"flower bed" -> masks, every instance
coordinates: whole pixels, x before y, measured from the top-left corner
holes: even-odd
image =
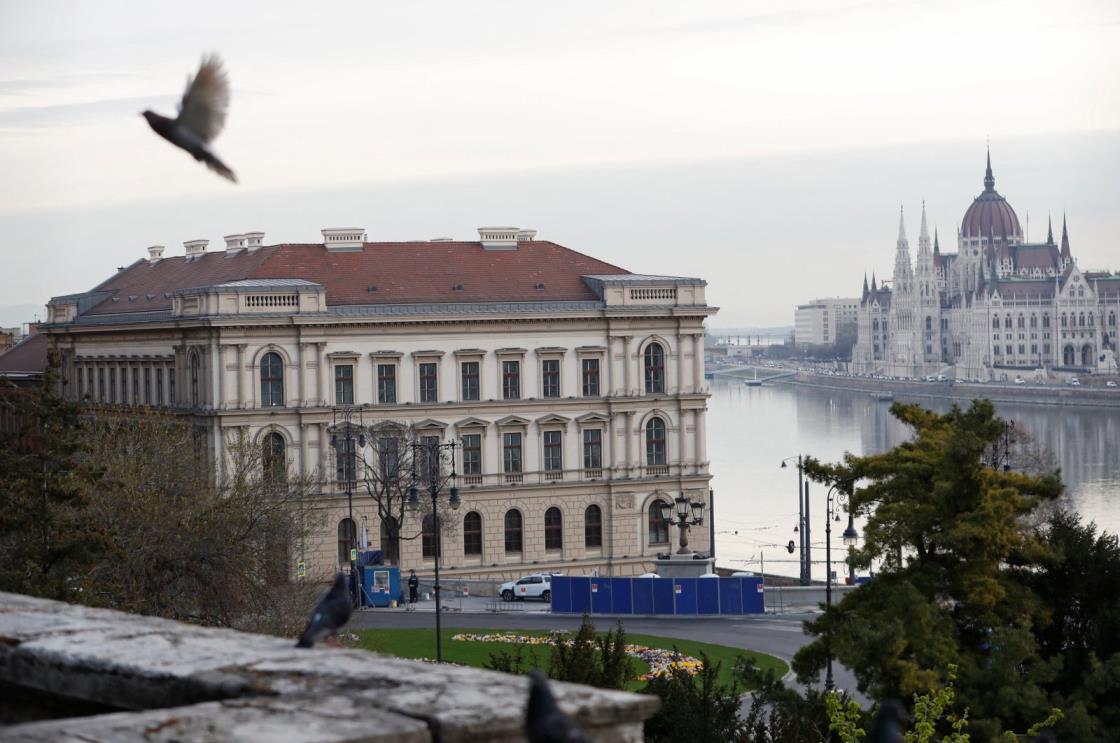
[[[631,644],[627,644],[625,648],[626,654],[645,662],[649,667],[650,671],[635,678],[646,682],[655,677],[668,674],[672,668],[680,668],[695,676],[703,666],[700,660],[674,650]],[[554,645],[569,642],[567,632],[551,632],[546,635],[526,635],[511,633],[497,633],[485,634],[459,633],[452,636],[452,640],[464,642],[481,642],[532,645]]]

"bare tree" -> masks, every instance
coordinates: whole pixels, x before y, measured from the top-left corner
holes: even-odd
[[[381,534],[381,546],[388,564],[400,564],[400,541],[420,538],[423,533],[423,523],[432,516],[432,504],[427,488],[429,476],[434,473],[439,481],[446,479],[454,465],[447,457],[437,455],[434,460],[426,455],[427,437],[413,427],[400,422],[390,421],[371,426],[367,431],[371,452],[369,458],[358,457],[361,485],[376,505]],[[446,495],[442,494],[437,506],[439,535],[442,540],[453,538],[457,532],[457,521],[447,503]],[[410,490],[416,485],[420,505],[414,511],[409,505]]]
[[[200,623],[287,635],[297,631],[318,586],[305,586],[295,579],[295,563],[304,542],[316,525],[308,504],[312,483],[287,472],[286,459],[237,433],[227,443],[228,455],[217,469],[209,461],[199,429],[186,420],[166,414],[130,410],[115,414],[99,414],[84,426],[84,455],[101,470],[101,477],[88,489],[90,527],[110,539],[112,550],[82,578],[83,602]]]

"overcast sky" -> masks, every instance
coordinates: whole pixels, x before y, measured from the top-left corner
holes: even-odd
[[[723,308],[714,325],[789,324],[795,302],[858,290],[864,270],[890,273],[899,203],[907,208],[914,243],[922,198],[949,248],[964,209],[981,188],[985,138],[990,136],[998,188],[1041,240],[1047,213],[1069,213],[1075,255],[1083,267],[1119,266],[1120,140],[1120,3],[1103,2],[591,2],[541,3],[507,2],[191,4],[0,2],[0,249],[4,264],[0,305],[44,302],[49,296],[87,289],[155,243],[180,255],[183,240],[260,228],[268,241],[315,241],[322,226],[364,226],[372,239],[472,237],[477,226],[497,223],[537,228],[542,236],[637,271],[698,275],[710,281],[710,300]],[[187,75],[210,49],[224,56],[234,88],[230,118],[215,148],[242,178],[239,186],[226,183],[153,135],[137,114],[147,106],[171,114]]]

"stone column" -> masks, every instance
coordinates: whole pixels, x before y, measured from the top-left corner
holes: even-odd
[[[626,444],[624,438],[620,444],[618,432],[622,430],[624,437],[627,417],[627,413],[620,412],[612,416],[604,436],[604,438],[609,440],[609,449],[611,468],[617,471],[625,467]]]
[[[299,448],[300,464],[299,469],[301,477],[305,478],[309,475],[308,460],[309,453],[308,448],[308,439],[310,427],[307,423],[299,423]]]
[[[694,392],[698,393],[702,391],[704,383],[704,338],[703,333],[693,334],[693,388]]]
[[[621,372],[616,361],[616,356],[620,353],[619,348],[621,344],[620,339],[614,336],[608,336],[608,349],[604,372],[607,376],[607,380],[601,380],[605,383],[604,388],[607,392],[609,396],[618,396],[622,394],[620,385],[621,381]]]
[[[299,407],[307,407],[307,401],[306,359],[305,354],[306,343],[301,341],[297,343],[297,362],[298,366],[297,377],[297,384]]]
[[[675,389],[671,388],[668,390],[673,393],[679,394],[683,393],[685,389],[684,364],[684,352],[687,340],[691,336],[678,332],[676,347],[676,357],[677,361],[676,368],[676,372]]]
[[[697,472],[703,471],[705,463],[707,462],[706,445],[706,434],[705,425],[706,411],[697,408],[696,413],[696,429],[695,433],[696,441],[696,456]]]
[[[626,458],[627,478],[631,475],[640,464],[635,458],[634,452],[635,436],[634,430],[635,420],[635,411],[628,411],[625,415],[624,421],[626,427],[625,431],[626,445]]]
[[[317,346],[317,358],[318,367],[317,371],[318,393],[318,401],[317,405],[324,406],[328,405],[327,388],[327,382],[326,377],[327,373],[326,342],[320,342],[316,344]]]
[[[630,352],[631,336],[622,336],[623,358],[623,379],[624,387],[623,396],[629,396],[633,388]]]
[[[329,453],[328,455],[330,434],[328,427],[330,425],[324,422],[319,424],[319,438],[318,447],[319,453],[317,466],[318,466],[320,478],[324,483],[324,493],[329,489],[325,484],[333,480],[333,474],[329,470]]]

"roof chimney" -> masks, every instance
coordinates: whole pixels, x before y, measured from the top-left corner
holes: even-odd
[[[231,254],[236,253],[246,248],[246,235],[240,234],[233,234],[224,236],[226,247],[226,251]]]
[[[161,245],[147,247],[149,263],[154,264],[158,262],[162,259],[165,247]]]
[[[522,229],[517,231],[517,242],[526,242],[534,240],[536,235],[536,230]]]
[[[246,242],[246,246],[251,252],[262,247],[265,232],[259,231],[244,233],[243,236]]]
[[[324,241],[324,246],[328,251],[337,252],[350,252],[361,251],[366,238],[366,231],[362,228],[325,228],[321,230]]]
[[[517,249],[518,236],[522,231],[515,227],[479,227],[478,231],[482,247],[487,250],[500,251]]]
[[[187,257],[201,255],[206,252],[209,241],[208,239],[197,239],[184,242],[185,253]]]

